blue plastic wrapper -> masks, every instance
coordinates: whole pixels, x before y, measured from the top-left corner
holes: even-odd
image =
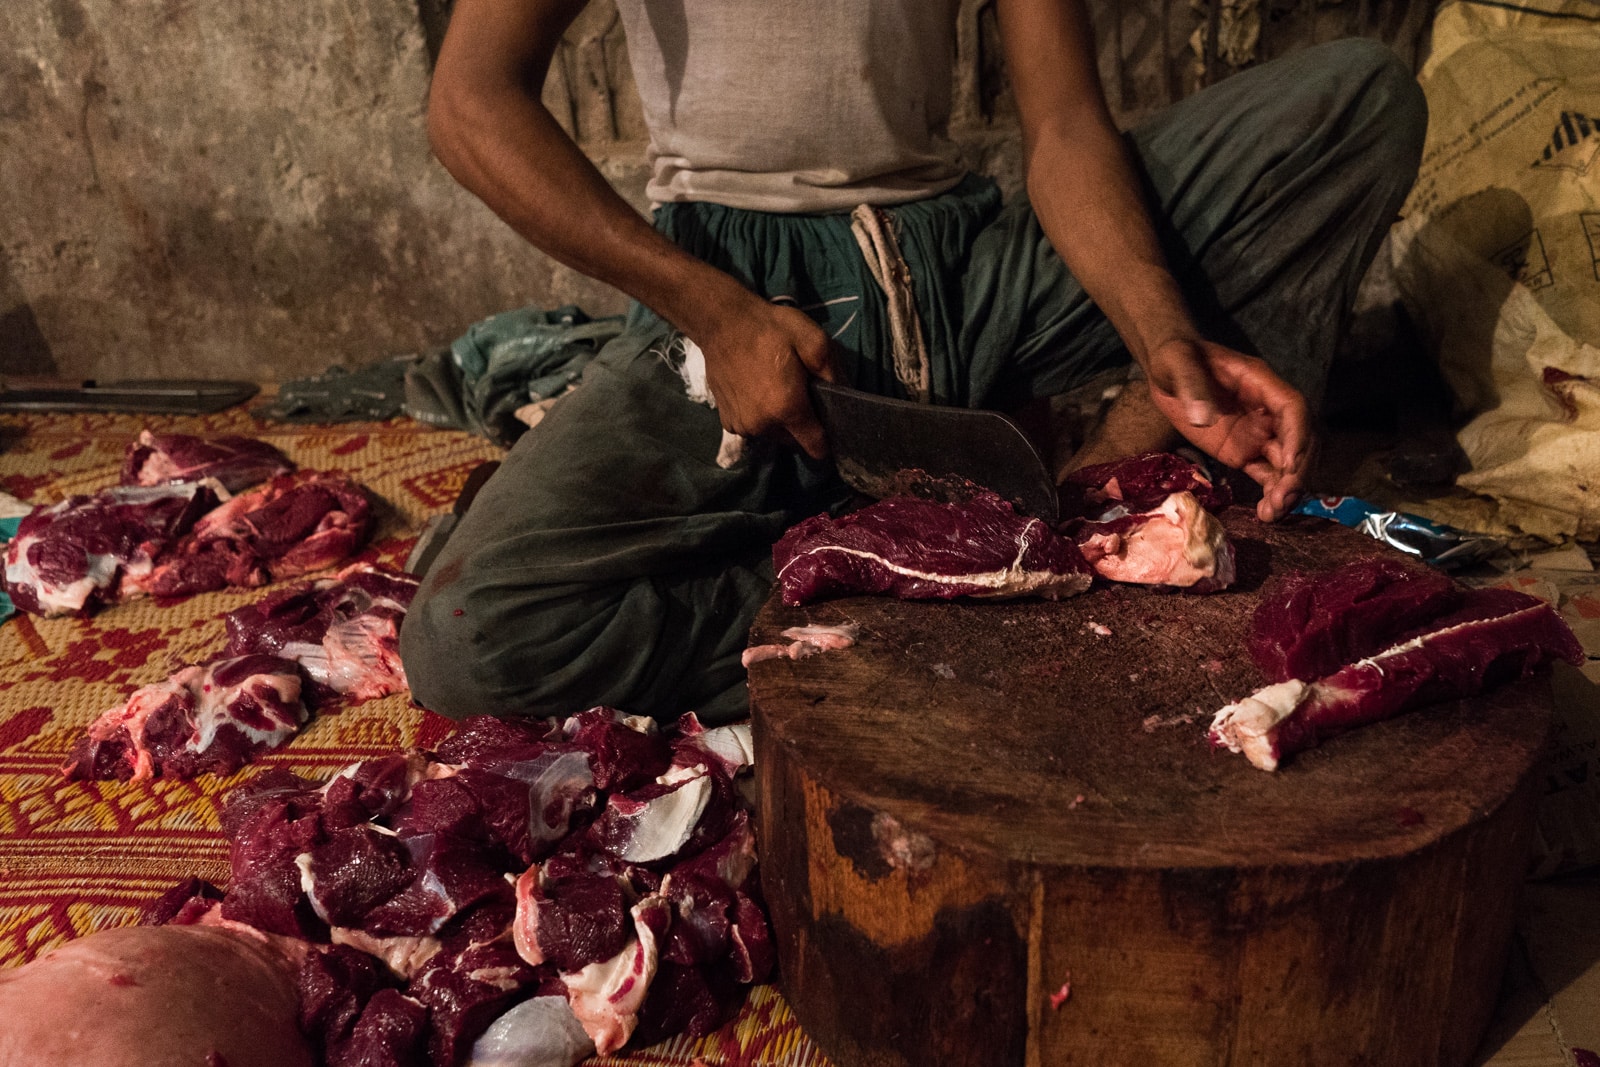
[[[1409,514],[1385,510],[1359,498],[1344,496],[1324,496],[1307,498],[1294,509],[1294,513],[1328,519],[1350,527],[1443,569],[1448,569],[1478,560],[1504,546],[1503,540],[1462,530]]]

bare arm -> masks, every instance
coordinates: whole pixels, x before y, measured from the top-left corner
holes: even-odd
[[[1310,444],[1304,400],[1261,361],[1204,340],[1164,259],[1124,143],[1108,114],[1095,65],[1092,35],[1082,0],[999,0],[1000,28],[1022,120],[1028,192],[1042,227],[1070,271],[1108,318],[1147,375],[1152,400],[1178,431],[1212,456],[1244,470],[1263,486],[1262,519],[1273,519],[1283,514],[1300,488]]]
[[[824,454],[825,446],[804,386],[810,374],[833,377],[827,336],[803,313],[769,304],[729,276],[692,257],[661,236],[616,193],[545,109],[538,96],[561,35],[588,0],[459,0],[441,51],[430,95],[428,131],[436,155],[452,175],[534,245],[562,263],[616,287],[656,311],[705,350],[709,383],[725,428],[740,434],[788,434],[815,456]]]

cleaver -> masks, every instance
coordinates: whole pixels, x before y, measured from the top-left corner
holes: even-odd
[[[999,412],[925,404],[883,397],[813,378],[810,383],[811,397],[842,479],[853,488],[877,499],[908,491],[906,472],[922,471],[935,478],[955,477],[973,482],[1009,500],[1022,512],[1054,524],[1059,516],[1055,482],[1037,450],[1016,424]]]

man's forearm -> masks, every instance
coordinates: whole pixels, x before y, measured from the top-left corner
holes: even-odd
[[[1126,148],[1107,111],[1096,68],[1092,33],[1082,0],[1000,0],[1000,26],[1022,118],[1027,187],[1034,210],[1050,242],[1090,298],[1102,310],[1139,362],[1166,341],[1199,339],[1183,297],[1166,264]]]
[[[691,336],[711,329],[711,319],[751,296],[734,279],[682,251],[661,235],[615,192],[534,95],[531,86],[541,82],[548,63],[548,49],[524,70],[494,55],[498,39],[482,43],[471,24],[458,27],[463,37],[447,41],[429,102],[429,133],[436,155],[454,177],[534,245],[561,263],[617,288],[650,307]]]
[[[1027,179],[1031,202],[1047,236],[1075,279],[1111,322],[1136,360],[1143,364],[1150,352],[1169,340],[1196,340],[1199,335],[1182,294],[1167,265],[1140,191],[1141,187],[1118,135],[1105,129],[1061,131],[1045,125],[1031,151]]]

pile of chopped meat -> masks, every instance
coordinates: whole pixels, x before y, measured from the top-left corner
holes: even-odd
[[[1019,514],[996,494],[979,489],[938,501],[910,495],[888,498],[837,519],[819,515],[792,527],[774,547],[774,563],[784,602],[794,607],[833,595],[882,594],[904,599],[1039,596],[1055,599],[1083,592],[1096,574],[1107,580],[1210,592],[1226,588],[1235,578],[1234,552],[1221,523],[1210,510],[1226,506],[1232,499],[1225,485],[1215,485],[1201,468],[1174,454],[1155,453],[1076,471],[1061,488],[1066,519],[1056,531],[1042,521]]]
[[[313,473],[305,477],[286,475],[231,499],[201,517],[190,532],[150,572],[131,584],[132,590],[150,595],[179,596],[235,587],[255,587],[330,567],[349,556],[365,541],[370,522],[371,505],[363,489],[343,477]]]
[[[1556,610],[1535,597],[1505,589],[1461,590],[1446,577],[1417,566],[1383,559],[1356,563],[1314,578],[1292,575],[1262,601],[1252,621],[1251,652],[1259,668],[1273,683],[1218,711],[1209,730],[1213,743],[1244,754],[1257,768],[1274,771],[1284,758],[1343,731],[1383,720],[1425,703],[1474,695],[1502,682],[1529,675],[1550,661],[1583,662],[1582,648]]]
[[[165,680],[137,690],[125,704],[99,715],[74,748],[61,772],[69,779],[146,779],[161,775],[190,778],[202,772],[231,773],[258,753],[279,746],[296,733],[308,715],[301,699],[301,676],[294,663],[273,656],[255,655],[224,659],[180,669]]]
[[[141,780],[159,776],[190,778],[202,773],[229,774],[264,751],[277,748],[294,736],[308,718],[308,708],[339,694],[360,701],[407,689],[398,651],[398,629],[419,583],[415,577],[372,564],[355,564],[334,577],[298,584],[227,614],[228,643],[218,656],[202,664],[183,667],[161,682],[140,688],[125,703],[100,714],[76,745],[61,771],[70,779]]]
[[[279,770],[261,776],[229,797],[223,822],[231,842],[231,880],[225,896],[196,883],[179,888],[160,904],[161,918],[175,924],[236,924],[304,946],[294,973],[301,1031],[328,1067],[517,1063],[564,1064],[678,1033],[707,1034],[727,1020],[747,985],[764,980],[772,966],[772,942],[756,885],[754,840],[734,782],[753,759],[747,725],[704,729],[691,714],[664,732],[653,721],[598,707],[559,722],[471,719],[436,749],[361,761],[320,785]]]
[[[372,506],[362,488],[342,477],[325,474],[290,475],[292,464],[270,445],[239,436],[204,440],[184,435],[153,435],[146,431],[129,449],[122,475],[125,485],[34,509],[6,550],[5,588],[19,608],[41,615],[86,614],[94,608],[142,596],[186,595],[234,586],[253,587],[330,567],[354,552],[368,535]],[[230,494],[270,476],[267,485],[235,496]]]

